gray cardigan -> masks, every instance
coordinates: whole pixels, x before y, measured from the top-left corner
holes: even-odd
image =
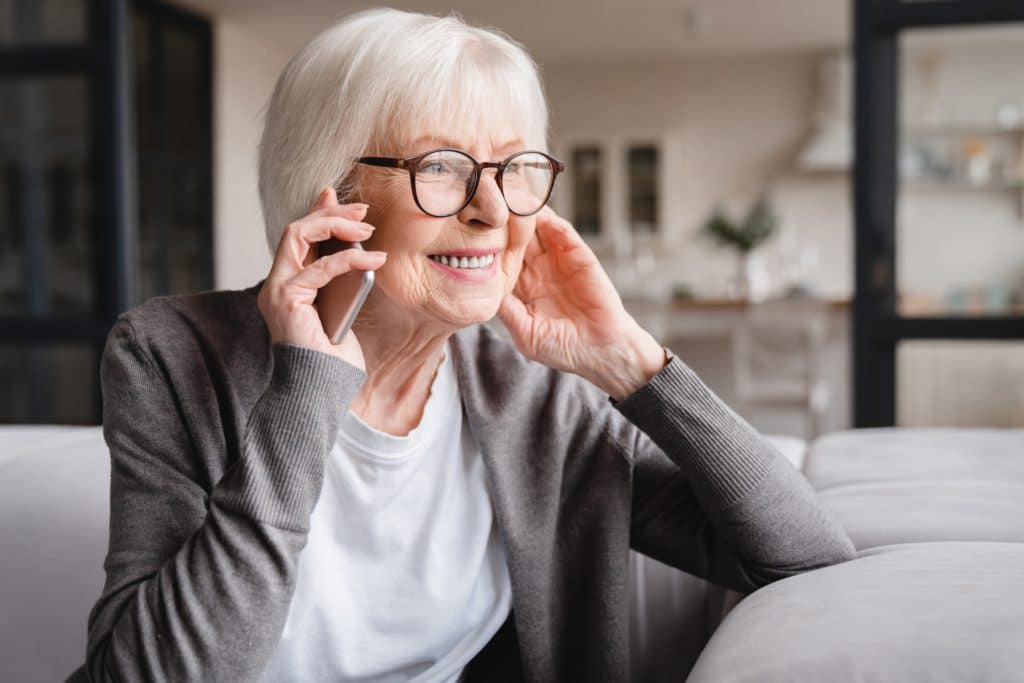
[[[166,681],[256,681],[280,638],[291,599],[297,565],[339,422],[363,382],[366,373],[333,356],[295,345],[272,343],[255,299],[262,282],[248,289],[154,298],[120,316],[109,336],[101,363],[104,433],[111,457],[111,515],[105,586],[89,617],[86,663],[71,680]],[[618,404],[581,378],[531,362],[485,327],[475,326],[454,334],[452,348],[466,417],[484,457],[492,503],[507,552],[513,597],[513,617],[502,631],[514,644],[491,671],[519,669],[528,681],[628,680],[627,551],[631,547],[685,571],[744,592],[797,573],[852,558],[852,542],[800,474],[754,430],[718,400],[678,357],[644,387]]]

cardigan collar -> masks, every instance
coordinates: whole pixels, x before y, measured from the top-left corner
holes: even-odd
[[[512,592],[512,606],[521,652],[543,652],[552,643],[534,642],[543,631],[529,626],[547,618],[533,597],[543,594],[542,578],[533,570],[541,564],[536,561],[547,546],[544,540],[530,533],[530,514],[522,502],[531,488],[526,480],[526,464],[521,447],[529,442],[528,435],[519,433],[522,423],[505,414],[502,382],[488,373],[486,363],[480,362],[480,325],[474,325],[456,332],[450,340],[459,386],[459,391],[467,422],[485,464],[488,488],[499,532],[504,543]],[[523,661],[523,666],[529,669],[531,661]],[[534,510],[545,506],[535,505]]]

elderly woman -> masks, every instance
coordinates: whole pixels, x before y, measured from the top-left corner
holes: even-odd
[[[444,18],[384,10],[355,14],[316,37],[284,68],[269,104],[260,152],[260,189],[273,264],[265,279],[250,289],[155,298],[121,316],[110,335],[103,359],[104,428],[112,459],[111,530],[105,589],[90,615],[87,659],[80,680],[312,681],[615,681],[628,679],[627,560],[629,547],[743,593],[780,578],[851,558],[852,544],[798,473],[629,315],[594,255],[570,224],[544,207],[561,165],[545,153],[547,112],[535,64],[519,46],[504,36]],[[351,331],[337,346],[326,335],[314,300],[320,287],[352,269],[375,271],[376,282]],[[317,245],[330,237],[366,245],[320,257]],[[514,343],[479,324],[499,315]]]

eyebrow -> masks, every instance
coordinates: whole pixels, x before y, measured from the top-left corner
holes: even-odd
[[[448,138],[440,137],[433,135],[425,135],[418,138],[409,145],[415,147],[420,144],[428,141],[441,144],[442,146],[460,149],[462,148],[460,144],[454,140]],[[521,139],[517,137],[507,141],[500,145],[494,147],[494,151],[506,150],[513,147],[520,146],[523,144]]]

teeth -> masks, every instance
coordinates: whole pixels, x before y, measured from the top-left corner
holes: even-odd
[[[489,254],[485,256],[459,257],[452,256],[450,257],[444,255],[430,256],[430,258],[443,264],[455,268],[465,269],[484,268],[492,264],[494,259],[494,254]]]

